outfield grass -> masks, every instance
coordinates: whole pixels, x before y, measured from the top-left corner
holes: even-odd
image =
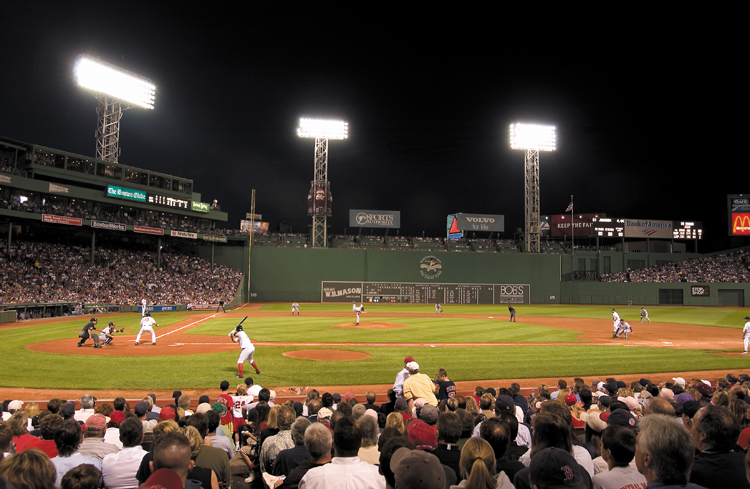
[[[316,348],[263,346],[257,348],[255,359],[263,372],[259,380],[264,385],[285,386],[391,383],[406,354],[415,356],[426,373],[432,376],[437,368],[446,368],[452,380],[472,380],[546,377],[724,369],[741,370],[749,367],[746,357],[727,357],[700,350],[681,350],[623,346],[576,345],[572,346],[521,346],[505,347],[339,347],[335,349],[365,351],[373,356],[363,361],[332,362],[292,359],[282,355],[285,351]],[[224,378],[233,383],[239,349],[218,353],[153,357],[109,357],[38,353],[25,348],[28,343],[64,338],[77,342],[76,334],[89,318],[83,316],[80,322],[34,324],[0,330],[0,356],[4,364],[0,387],[17,387],[95,389],[142,389],[215,388]],[[249,335],[257,341],[282,342],[292,341],[305,342],[399,343],[492,342],[574,342],[576,332],[543,327],[524,323],[524,316],[600,318],[609,322],[609,306],[518,306],[520,323],[513,324],[489,319],[466,319],[443,316],[424,318],[407,316],[411,313],[435,312],[432,306],[398,305],[368,305],[367,311],[405,313],[403,318],[374,318],[365,316],[363,320],[407,324],[409,328],[387,330],[340,328],[331,325],[351,321],[353,317],[304,317],[305,311],[351,313],[351,305],[302,304],[302,316],[270,318],[250,318],[245,323]],[[649,307],[652,320],[668,322],[742,328],[747,309],[713,308]],[[213,334],[225,336],[238,320],[219,315],[190,329],[189,334]],[[446,313],[474,314],[498,317],[507,315],[507,309],[499,306],[450,306],[445,306]],[[140,316],[136,314],[99,315],[100,327],[111,320],[131,333],[137,332]],[[154,313],[160,328],[193,317],[200,313]],[[638,309],[618,307],[620,313],[631,322],[637,315]],[[263,306],[263,311],[290,311],[287,303]]]

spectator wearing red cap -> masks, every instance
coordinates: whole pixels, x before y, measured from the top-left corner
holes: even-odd
[[[107,424],[106,417],[101,414],[94,414],[87,419],[85,433],[85,437],[79,448],[79,454],[95,458],[101,461],[107,455],[111,453],[117,453],[120,449],[115,445],[105,442],[103,438],[107,429]]]
[[[117,446],[121,450],[123,446],[120,437],[119,427],[121,422],[125,420],[126,416],[124,412],[116,410],[112,412],[103,438],[104,442]]]
[[[404,360],[404,367],[397,375],[395,381],[393,385],[393,390],[397,398],[404,398],[403,389],[403,385],[406,379],[408,379],[410,375],[409,369],[405,367],[408,363],[416,361],[412,356],[406,356]]]

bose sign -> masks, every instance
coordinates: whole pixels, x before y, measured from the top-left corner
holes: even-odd
[[[504,215],[493,215],[471,214],[458,213],[456,215],[457,225],[460,230],[465,231],[504,232]]]
[[[349,214],[349,226],[353,227],[376,228],[400,228],[400,211],[390,211],[368,210],[350,209]]]

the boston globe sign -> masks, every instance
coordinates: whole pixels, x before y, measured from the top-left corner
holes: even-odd
[[[353,227],[368,228],[400,228],[400,211],[367,210],[357,209],[350,209],[349,214],[349,226]]]

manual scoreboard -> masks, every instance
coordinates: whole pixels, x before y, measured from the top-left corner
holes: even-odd
[[[432,304],[436,303],[447,304],[530,304],[530,286],[526,284],[455,284],[421,283],[367,282],[328,282],[322,281],[321,302],[401,303]]]

